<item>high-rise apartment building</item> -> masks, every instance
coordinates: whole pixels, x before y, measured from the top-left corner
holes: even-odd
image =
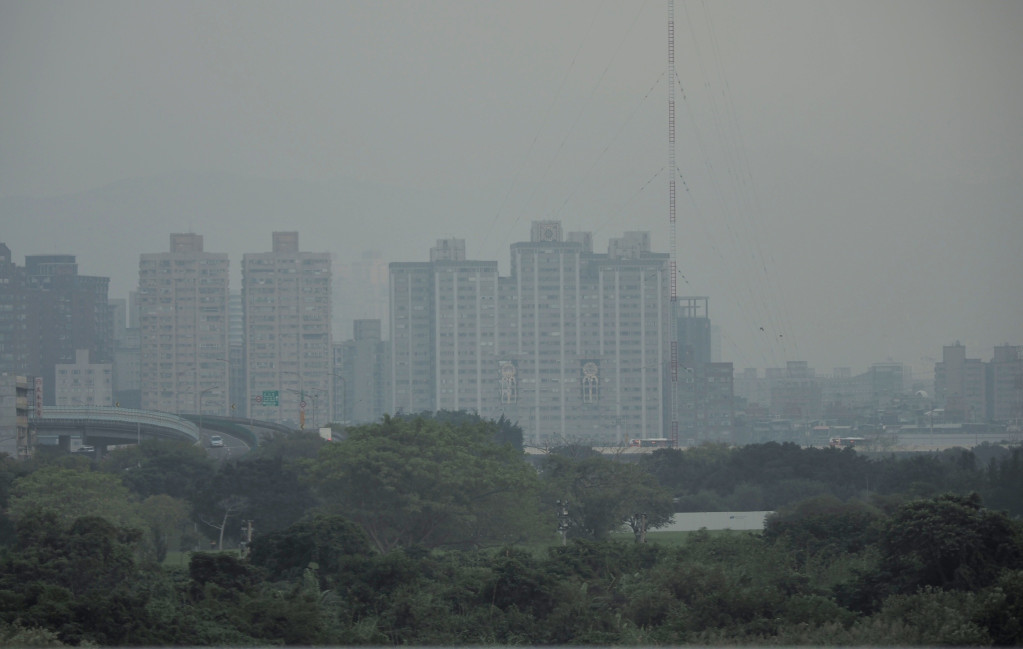
[[[709,297],[678,297],[677,315],[679,360],[680,364],[700,365],[712,362],[711,322],[709,316]]]
[[[138,303],[140,327],[140,376],[141,404],[143,408],[178,413],[198,413],[228,416],[230,387],[228,353],[228,298],[229,262],[227,253],[204,252],[201,234],[170,234],[170,252],[142,254],[140,258]]]
[[[26,373],[28,354],[26,336],[28,324],[26,320],[27,300],[23,271],[14,263],[10,249],[0,241],[0,373]]]
[[[246,368],[244,354],[244,310],[241,291],[231,290],[229,294],[228,312],[229,330],[229,343],[230,401],[232,414],[238,416],[247,416],[253,403],[246,392]]]
[[[376,319],[358,319],[353,322],[353,338],[335,346],[335,388],[333,421],[345,423],[359,424],[377,421],[389,411],[388,386],[387,346],[381,339],[381,321]]]
[[[696,366],[694,411],[690,414],[695,423],[694,430],[697,438],[713,440],[727,440],[734,427],[734,371],[733,364],[729,362],[713,363],[708,362]]]
[[[814,369],[808,366],[807,361],[787,361],[785,368],[768,368],[767,375],[770,382],[770,411],[775,417],[804,422],[820,418],[822,410],[822,391],[821,384]]]
[[[435,356],[433,350],[436,326],[433,315],[433,263],[395,262],[390,264],[390,304],[391,384],[392,413],[415,413],[435,410]]]
[[[529,241],[511,245],[511,276],[499,278],[496,261],[467,261],[463,240],[439,240],[428,262],[391,263],[392,411],[470,410],[491,418],[504,416],[522,426],[529,441],[540,442],[616,442],[632,437],[664,436],[666,393],[665,377],[669,312],[667,254],[650,252],[649,234],[634,232],[610,241],[607,254],[594,254],[590,233],[562,233],[560,221],[534,221]]]
[[[79,275],[75,255],[28,255],[24,267],[15,266],[8,247],[0,243],[0,370],[43,379],[43,404],[55,404],[55,368],[58,363],[75,363],[76,349],[87,349],[96,362],[110,362],[113,352],[113,319],[107,299],[109,278]]]
[[[1015,345],[1001,345],[994,348],[993,358],[988,364],[988,417],[991,421],[1007,423],[1019,427],[1023,422],[1023,346]]]
[[[334,264],[332,281],[334,305],[345,305],[345,310],[334,314],[333,323],[335,340],[341,340],[347,337],[354,324],[353,314],[359,314],[359,319],[380,319],[386,330],[388,315],[388,264],[380,250],[365,250],[356,257],[352,257]]]
[[[75,362],[77,349],[87,349],[93,362],[111,362],[113,354],[113,323],[108,301],[109,278],[79,275],[75,255],[28,255],[26,259],[25,269],[29,296],[29,317],[34,335],[30,338],[29,351],[34,367],[27,368],[29,373],[43,378],[44,405],[55,405],[55,368],[57,364]]]
[[[322,423],[331,417],[333,410],[333,351],[331,327],[331,254],[299,251],[298,232],[274,232],[272,239],[272,252],[248,253],[243,256],[242,277],[242,300],[244,312],[244,335],[246,374],[246,401],[254,402],[259,396],[260,402],[250,406],[250,412],[257,418],[293,423],[302,426]],[[262,401],[264,392],[277,393],[277,406]]]
[[[392,400],[394,411],[410,413],[426,411],[467,409],[482,413],[489,410],[496,395],[485,392],[486,378],[492,376],[494,369],[484,359],[491,362],[495,331],[498,282],[497,263],[466,260],[464,239],[439,240],[431,250],[429,263],[392,263],[390,267],[391,305]]]
[[[33,407],[32,380],[27,377],[0,371],[0,453],[19,459],[28,459],[33,455],[35,447],[35,439],[29,424],[30,414]]]
[[[677,391],[680,436],[685,443],[694,443],[699,440],[727,440],[734,426],[734,371],[731,363],[713,363],[713,329],[709,315],[709,297],[679,297],[676,311],[677,317],[678,360],[679,372]]]
[[[113,363],[91,363],[88,350],[78,350],[75,362],[56,365],[56,377],[55,390],[57,406],[113,406]]]
[[[979,359],[967,359],[965,346],[957,342],[953,345],[943,347],[943,361],[935,364],[935,392],[937,403],[943,406],[945,421],[950,422],[961,422],[974,423],[986,421],[986,370],[983,362]]]

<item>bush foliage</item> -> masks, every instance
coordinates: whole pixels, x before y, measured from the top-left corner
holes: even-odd
[[[580,452],[553,454],[535,466],[524,461],[512,424],[447,413],[440,417],[405,417],[348,431],[348,440],[328,445],[306,435],[276,437],[248,458],[215,465],[193,451],[162,442],[112,454],[103,460],[1,461],[0,646],[458,645],[579,644],[608,645],[1019,645],[1023,641],[1023,528],[1011,513],[1019,511],[1020,452],[988,452],[986,465],[969,451],[868,459],[856,453],[773,444],[733,449],[714,445],[688,451],[660,450],[633,464]],[[762,533],[692,533],[681,543],[641,543],[617,533],[642,520],[652,529],[670,520],[673,509],[746,505],[774,509]],[[167,550],[187,550],[189,564],[175,567],[158,563]],[[235,549],[252,528],[251,544]]]

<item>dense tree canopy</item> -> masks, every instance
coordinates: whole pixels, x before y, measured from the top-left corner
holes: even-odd
[[[979,495],[961,496],[947,494],[932,500],[914,500],[900,507],[886,524],[880,544],[883,555],[882,567],[887,583],[896,592],[911,593],[922,587],[932,586],[944,589],[971,590],[991,585],[1003,570],[1023,569],[1023,534],[1019,524],[1010,520],[1005,514],[982,508]]]
[[[13,487],[9,508],[11,516],[17,521],[31,514],[42,512],[52,512],[62,524],[69,526],[78,518],[86,516],[102,517],[113,523],[143,528],[135,504],[128,489],[124,487],[119,477],[113,475],[85,470],[66,469],[54,466],[42,468],[18,480]]]
[[[349,439],[328,444],[310,435],[279,436],[247,460],[209,464],[201,449],[152,447],[113,453],[105,460],[53,455],[5,467],[0,479],[17,533],[0,540],[0,645],[153,646],[593,644],[610,645],[1023,645],[1023,545],[1019,521],[996,509],[1020,508],[1021,458],[1017,450],[954,451],[903,457],[770,444],[747,448],[708,446],[683,451],[661,450],[635,463],[576,446],[570,456],[554,453],[533,470],[511,444],[500,444],[493,424],[463,413],[456,417],[409,417],[349,430]],[[613,532],[645,515],[651,529],[671,514],[672,495],[685,506],[777,505],[763,533],[656,534],[644,545]],[[254,519],[256,535],[250,552],[196,552],[162,566],[152,561],[184,545],[195,547],[187,515],[218,515],[234,534],[238,525],[225,508]],[[567,501],[569,540],[564,548],[555,538],[554,504]]]
[[[266,569],[271,579],[298,578],[307,569],[317,570],[324,575],[335,574],[340,567],[344,558],[351,555],[367,555],[371,553],[371,547],[362,529],[339,515],[312,515],[283,530],[259,536],[253,544],[250,557],[252,563]]]
[[[309,477],[329,511],[341,513],[361,526],[376,547],[383,552],[398,547],[481,546],[525,540],[537,534],[539,481],[535,472],[511,446],[494,443],[494,424],[476,420],[456,425],[421,417],[413,418],[385,418],[381,423],[348,429],[345,441],[324,446],[309,466]]]
[[[553,453],[543,464],[544,489],[549,503],[559,501],[566,503],[568,535],[574,538],[607,539],[609,535],[628,524],[640,539],[643,529],[653,529],[669,523],[673,514],[671,494],[657,484],[653,477],[634,464],[614,461],[603,457],[592,457],[582,460],[573,460]]]
[[[120,476],[126,486],[133,492],[144,498],[149,496],[161,494],[179,498],[187,498],[193,496],[197,486],[212,478],[216,471],[216,465],[201,447],[183,442],[164,440],[145,441],[141,446],[133,446],[112,452],[99,463],[101,470]]]

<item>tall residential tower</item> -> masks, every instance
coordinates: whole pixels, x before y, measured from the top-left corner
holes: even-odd
[[[179,413],[229,414],[228,311],[228,254],[204,252],[202,235],[190,234],[170,234],[170,252],[141,254],[139,276],[139,303],[141,350],[140,368],[141,404],[143,408]]]
[[[669,318],[667,255],[650,252],[649,234],[634,232],[610,241],[607,254],[593,254],[590,233],[563,233],[559,221],[534,221],[529,241],[511,245],[511,276],[498,277],[497,261],[467,261],[463,240],[439,240],[428,262],[391,264],[392,411],[468,410],[493,418],[503,416],[522,425],[527,439],[535,443],[585,441],[623,442],[629,437],[663,437],[667,399],[665,380]]]
[[[244,314],[244,337],[246,372],[246,390],[249,412],[257,418],[297,424],[302,427],[327,421],[333,413],[334,379],[331,321],[331,258],[328,252],[315,253],[299,251],[298,232],[274,232],[272,239],[272,252],[248,253],[243,256],[242,277],[242,299]],[[277,393],[276,406],[262,399],[263,393]]]

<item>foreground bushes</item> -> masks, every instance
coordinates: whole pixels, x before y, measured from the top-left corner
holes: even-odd
[[[52,515],[25,519],[18,530],[18,542],[0,560],[0,641],[4,646],[103,645],[476,645],[503,644],[1016,645],[1023,643],[1023,554],[1019,523],[982,507],[978,497],[948,496],[886,508],[825,498],[799,504],[770,517],[765,534],[696,532],[677,546],[580,540],[539,551],[510,547],[488,551],[373,550],[358,527],[337,516],[318,515],[256,540],[247,560],[225,553],[195,553],[187,569],[164,568],[141,561],[140,535],[95,518],[78,519],[66,528]]]

